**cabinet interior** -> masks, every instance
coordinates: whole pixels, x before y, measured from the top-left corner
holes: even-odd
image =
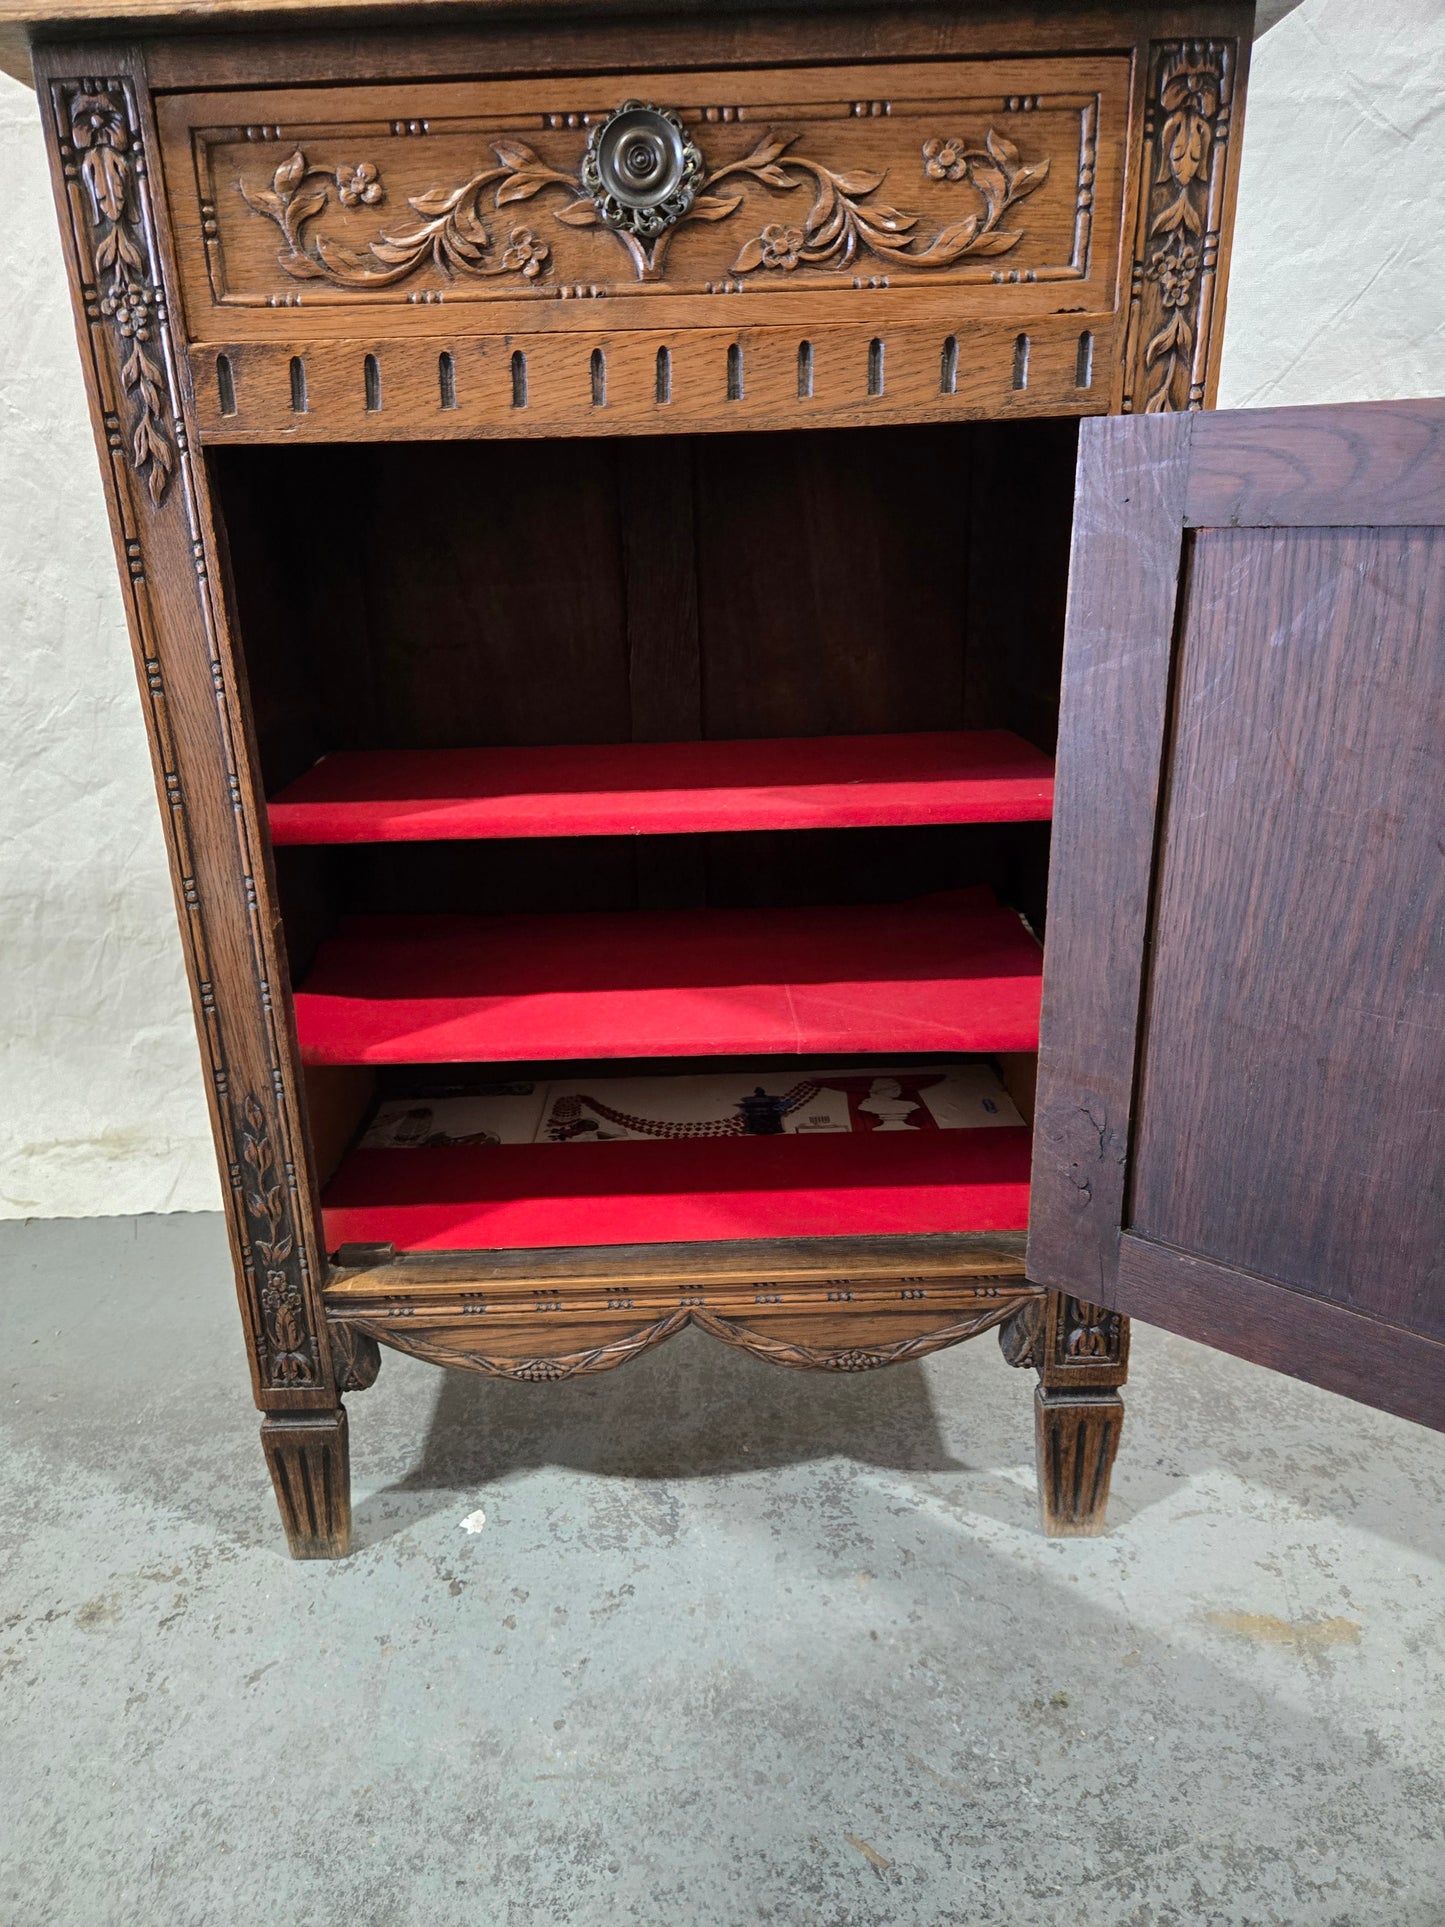
[[[741,1236],[1022,1229],[1048,841],[1047,805],[999,803],[989,780],[954,821],[937,770],[1040,769],[1054,751],[1077,423],[1049,420],[688,436],[216,448],[207,457],[224,522],[262,781],[273,808],[274,859],[329,1243],[435,1250]],[[357,1150],[379,1106],[537,1080],[751,1072],[769,1092],[798,1088],[800,1076],[946,1069],[980,1058],[995,1068],[1025,1123],[1012,1130],[881,1129],[644,1142]],[[659,806],[656,744],[769,744],[751,755],[741,827],[691,829],[698,803]],[[585,750],[634,746],[605,768],[645,806],[636,833],[595,833],[562,802],[542,835],[506,834],[517,790],[539,781],[596,795]],[[350,795],[415,789],[424,801],[360,832],[317,807],[350,770]],[[665,784],[737,796],[736,757],[669,759]],[[487,804],[467,830],[428,835],[426,810],[453,807],[479,770]],[[871,822],[866,778],[883,756],[892,802]],[[557,754],[470,765],[455,752],[525,750]]]

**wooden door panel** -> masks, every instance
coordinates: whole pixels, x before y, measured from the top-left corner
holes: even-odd
[[[1445,1067],[1445,402],[1089,424],[1081,453],[1056,802],[1029,1275],[1419,1419],[1445,1426],[1445,1198],[1440,1153]]]
[[[1441,1128],[1441,1021],[1445,1014],[1445,891],[1438,845],[1445,794],[1445,739],[1439,709],[1441,635],[1445,635],[1445,530],[1201,530],[1189,560],[1160,850],[1128,1217],[1137,1234],[1445,1338],[1445,1251],[1438,1190],[1428,1182]]]

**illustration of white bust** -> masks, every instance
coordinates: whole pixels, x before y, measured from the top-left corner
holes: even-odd
[[[918,1109],[918,1099],[903,1096],[900,1081],[890,1077],[879,1077],[872,1080],[868,1095],[859,1101],[858,1110],[873,1114],[879,1121],[875,1128],[881,1131],[913,1130],[919,1128],[906,1120]]]

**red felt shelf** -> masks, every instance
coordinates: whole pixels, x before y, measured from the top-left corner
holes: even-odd
[[[587,835],[620,835],[1046,820],[1052,813],[1053,767],[1049,758],[1007,731],[466,750],[341,752],[328,756],[269,802],[271,833],[277,845]]]
[[[349,1243],[392,1243],[404,1251],[508,1249],[725,1239],[1019,1230],[1027,1225],[1031,1133],[1026,1128],[1006,1127],[912,1134],[852,1133],[697,1141],[632,1141],[591,1145],[514,1145],[355,1152],[345,1161],[323,1196],[327,1248]]]
[[[302,1058],[312,1065],[527,1061],[757,1054],[1012,1051],[1037,1049],[1042,952],[1018,919],[979,888],[883,906],[499,916],[357,917],[343,920],[294,997]]]

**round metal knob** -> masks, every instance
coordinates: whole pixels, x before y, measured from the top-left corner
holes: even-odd
[[[627,101],[592,131],[582,167],[582,182],[606,224],[650,241],[675,224],[691,210],[702,174],[702,156],[676,113],[637,101]]]

